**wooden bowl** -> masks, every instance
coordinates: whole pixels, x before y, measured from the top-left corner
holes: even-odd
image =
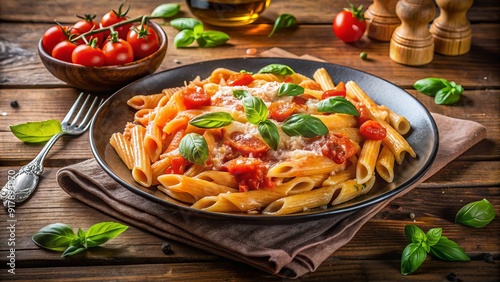
[[[116,66],[89,67],[62,61],[54,58],[44,50],[41,38],[38,45],[38,54],[47,70],[54,76],[72,86],[82,90],[97,92],[111,91],[115,91],[128,84],[138,79],[153,73],[159,68],[166,54],[168,43],[167,36],[161,26],[150,20],[150,25],[157,33],[160,44],[159,49],[154,53],[147,57],[124,65]]]

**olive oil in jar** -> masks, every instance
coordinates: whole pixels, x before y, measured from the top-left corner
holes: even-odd
[[[270,4],[271,0],[185,0],[188,6],[193,15],[205,23],[221,26],[240,26],[254,22],[259,16]]]

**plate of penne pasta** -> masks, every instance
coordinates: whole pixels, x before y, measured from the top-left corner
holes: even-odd
[[[416,98],[392,83],[362,71],[334,64],[297,59],[269,58],[244,58],[209,61],[183,66],[157,73],[132,83],[113,94],[101,107],[91,126],[90,137],[92,151],[97,161],[110,176],[131,191],[145,198],[188,214],[225,219],[246,219],[266,223],[293,220],[307,220],[355,210],[379,202],[403,191],[416,182],[432,166],[438,147],[438,134],[436,124],[428,111]]]

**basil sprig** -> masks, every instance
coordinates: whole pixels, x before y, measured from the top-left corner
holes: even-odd
[[[318,104],[318,111],[320,112],[331,113],[338,113],[349,114],[355,116],[359,116],[359,113],[355,106],[348,100],[340,96],[335,96],[320,101]]]
[[[302,86],[292,83],[283,83],[279,88],[277,94],[277,96],[281,97],[282,96],[296,96],[300,95],[304,93],[304,89]]]
[[[455,222],[468,226],[479,228],[483,227],[487,225],[495,218],[496,214],[493,206],[487,199],[482,199],[482,200],[469,203],[463,206],[457,213],[455,218]]]
[[[294,26],[297,22],[297,20],[293,15],[289,14],[281,14],[275,21],[273,28],[268,37],[270,37],[279,29],[288,28]]]
[[[451,261],[469,261],[470,259],[463,249],[458,244],[444,236],[442,236],[442,228],[431,228],[426,234],[418,227],[414,225],[405,225],[405,237],[409,243],[403,251],[401,261],[401,272],[403,275],[407,275],[417,270],[425,260],[428,253],[442,260]]]
[[[195,19],[189,18],[178,18],[170,22],[171,26],[181,31],[174,37],[174,45],[178,48],[186,47],[190,45],[195,41],[196,41],[199,47],[215,47],[223,44],[230,39],[229,35],[225,33],[220,31],[210,30],[205,31],[203,23]]]
[[[293,69],[286,65],[282,64],[270,64],[262,68],[257,72],[260,73],[268,73],[278,75],[291,75],[295,73]]]
[[[202,128],[208,129],[213,128],[218,128],[226,126],[231,124],[234,119],[233,118],[229,113],[223,112],[212,112],[210,113],[206,113],[196,117],[192,119],[189,123],[190,124],[197,127]]]
[[[42,228],[32,236],[32,239],[36,245],[50,250],[62,252],[62,257],[74,255],[83,251],[88,248],[98,246],[117,236],[127,230],[128,226],[113,222],[103,222],[92,225],[86,232],[79,228],[77,234],[75,234],[70,226],[62,223],[58,223],[50,224]]]
[[[414,83],[414,88],[418,91],[429,96],[434,97],[435,104],[444,104],[449,105],[458,102],[464,90],[462,86],[452,81],[451,82],[445,79],[441,78],[431,78],[420,79]]]
[[[38,143],[47,141],[54,135],[62,132],[61,123],[57,120],[45,120],[47,121],[33,122],[29,122],[21,124],[15,125],[11,125],[10,128],[13,134],[19,139],[24,142],[29,143]]]
[[[282,125],[282,130],[289,136],[302,136],[307,138],[311,138],[328,134],[329,130],[326,126],[320,119],[307,114],[293,114],[284,121]]]
[[[200,135],[196,133],[187,133],[181,140],[179,146],[179,151],[182,156],[188,161],[199,165],[204,166],[208,158],[209,151],[208,149],[208,145],[205,139]]]

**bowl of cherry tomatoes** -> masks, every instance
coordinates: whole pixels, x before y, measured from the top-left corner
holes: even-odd
[[[167,35],[160,25],[149,19],[142,17],[132,19],[123,16],[120,23],[119,14],[111,14],[112,20],[107,26],[103,26],[103,20],[106,16],[98,23],[89,15],[84,19],[71,26],[54,25],[44,33],[38,44],[38,54],[43,64],[52,75],[72,86],[82,90],[97,92],[112,92],[138,79],[153,73],[159,68],[166,54],[168,44]]]

